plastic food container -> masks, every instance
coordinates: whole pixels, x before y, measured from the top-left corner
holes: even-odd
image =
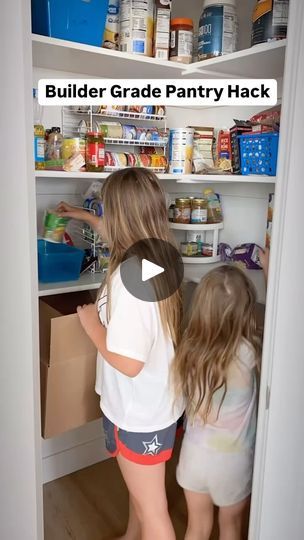
[[[192,62],[193,52],[193,20],[188,18],[177,18],[171,20],[170,45],[170,61],[180,62],[188,64]]]
[[[236,0],[204,0],[204,8],[199,23],[198,54],[198,59],[202,60],[232,53],[237,50],[238,32],[238,24]]]
[[[194,135],[194,128],[178,128],[170,130],[169,145],[169,172],[172,173],[187,174],[191,174],[192,170],[193,143]]]
[[[53,243],[40,239],[38,241],[38,277],[40,282],[45,283],[69,281],[79,280],[81,267],[84,256],[84,251],[74,247],[61,243]]]
[[[100,47],[102,45],[108,8],[108,2],[97,0],[32,0],[32,32],[38,34],[71,41],[83,43]]]
[[[289,9],[289,0],[274,0],[271,2],[265,2],[261,0],[257,0],[256,6],[253,12],[252,21],[252,31],[251,42],[252,46],[258,44],[266,42],[275,41],[286,38],[287,36],[288,19]]]

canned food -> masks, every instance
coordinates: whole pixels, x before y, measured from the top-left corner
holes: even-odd
[[[181,245],[181,254],[186,257],[193,257],[198,255],[198,246],[196,242],[182,242]]]
[[[194,223],[201,224],[207,223],[207,217],[208,219],[207,211],[208,207],[207,200],[202,198],[194,198],[192,201],[191,219],[191,223],[196,224]]]
[[[132,125],[124,125],[123,128],[123,138],[129,140],[136,140],[136,127]]]
[[[212,257],[213,255],[213,246],[211,244],[203,243],[201,247],[201,255],[205,257]]]
[[[174,222],[178,223],[182,223],[186,224],[190,223],[191,215],[191,203],[189,198],[178,198],[175,202],[174,218]]]
[[[109,138],[115,138],[122,139],[123,137],[123,127],[121,123],[111,123],[103,124],[99,125],[98,131],[102,133],[104,137]]]

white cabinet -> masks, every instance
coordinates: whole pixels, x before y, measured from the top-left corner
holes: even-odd
[[[303,254],[299,223],[296,218],[301,215],[304,198],[302,176],[302,149],[304,65],[302,39],[304,28],[304,6],[302,0],[290,0],[291,7],[281,142],[278,178],[260,177],[184,177],[172,178],[166,175],[160,177],[167,191],[174,195],[200,193],[206,182],[222,195],[225,218],[224,240],[232,244],[244,241],[264,242],[268,193],[276,191],[275,221],[267,308],[258,438],[252,511],[251,540],[285,540],[288,534],[296,540],[302,538],[304,523],[299,494],[303,487],[302,449],[304,440],[303,423],[300,415],[303,408],[302,313],[303,296],[302,283]],[[40,223],[42,210],[62,199],[77,203],[84,187],[93,177],[88,175],[32,172],[30,109],[31,101],[30,59],[28,53],[30,42],[30,1],[15,0],[5,5],[1,19],[1,49],[7,55],[2,70],[3,77],[13,89],[3,97],[6,139],[15,140],[16,130],[20,135],[18,162],[11,146],[2,160],[10,203],[3,205],[1,213],[7,238],[12,231],[12,204],[15,216],[14,239],[6,247],[7,262],[1,282],[3,305],[7,306],[1,330],[1,386],[2,410],[7,412],[2,428],[2,464],[6,465],[0,480],[6,491],[0,525],[1,538],[42,539],[41,515],[40,460],[38,378],[38,342],[37,295],[34,217],[37,209]],[[285,42],[263,45],[249,49],[250,14],[254,1],[239,0],[241,51],[233,55],[186,67],[122,54],[41,37],[33,36],[33,82],[42,77],[86,76],[167,78],[244,77],[276,77],[281,87],[284,70]],[[251,116],[255,109],[168,109],[168,124],[173,127],[202,124],[229,127],[233,119]],[[76,446],[79,440],[85,445],[96,436],[90,426],[85,433],[51,444],[52,448],[44,449],[44,457],[70,448],[73,452],[73,464],[77,466]],[[45,112],[44,123],[48,125],[60,125],[60,111],[51,108]],[[197,15],[201,10],[201,2],[190,0],[187,4],[187,15]],[[174,15],[185,15],[184,1],[177,0]],[[18,250],[19,266],[10,264]],[[40,294],[52,294],[53,290],[40,288]],[[92,284],[83,281],[79,286],[92,289]],[[56,292],[68,292],[68,284]],[[58,474],[68,472],[65,463]],[[14,54],[10,44],[12,39],[17,50]],[[36,185],[36,204],[33,191],[34,181]],[[95,451],[88,452],[94,461]],[[198,279],[198,274],[190,276],[194,281]]]

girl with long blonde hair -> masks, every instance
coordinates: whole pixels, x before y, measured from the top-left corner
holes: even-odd
[[[125,287],[120,272],[126,252],[140,241],[161,240],[165,243],[173,243],[168,224],[165,194],[154,174],[147,170],[134,168],[116,172],[110,175],[103,185],[102,194],[104,213],[102,220],[88,215],[86,211],[73,208],[62,202],[58,208],[58,214],[89,222],[108,243],[111,255],[106,280],[99,293],[97,304],[79,307],[78,313],[82,326],[98,350],[96,388],[100,398],[107,449],[117,460],[130,494],[130,515],[125,540],[173,540],[175,536],[168,512],[165,488],[165,462],[171,457],[175,436],[177,421],[183,412],[183,399],[176,403],[174,395],[169,386],[170,369],[179,336],[181,309],[181,298],[178,290],[168,298],[152,301],[143,301],[132,295]]]
[[[255,315],[256,293],[251,282],[239,268],[232,266],[223,266],[208,273],[199,284],[193,301],[191,319],[177,350],[173,368],[173,374],[178,396],[183,395],[186,401],[187,425],[177,470],[177,480],[184,489],[188,508],[188,527],[185,540],[208,540],[212,532],[214,505],[219,507],[220,540],[241,540],[242,517],[248,505],[251,487],[256,425],[257,391],[257,376],[260,364],[261,344]]]

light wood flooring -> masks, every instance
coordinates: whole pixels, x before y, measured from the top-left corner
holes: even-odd
[[[111,459],[44,485],[44,504],[45,540],[108,540],[123,533],[127,522],[128,506],[128,500],[127,491],[115,460]],[[167,489],[170,512],[178,540],[183,540],[186,524],[186,508],[183,493],[177,484],[175,478],[175,472],[178,454],[178,448],[176,448],[173,459],[167,464]],[[215,530],[212,540],[217,540],[218,536]]]

